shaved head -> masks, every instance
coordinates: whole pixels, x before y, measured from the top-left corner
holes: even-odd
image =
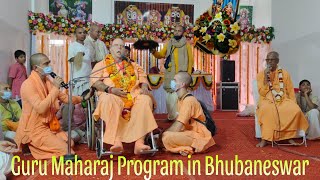
[[[279,59],[279,53],[275,51],[272,51],[267,54],[267,59],[272,59],[270,58],[275,59]]]
[[[266,62],[267,64],[271,69],[271,71],[275,71],[277,68],[279,61],[279,53],[275,51],[272,51],[268,53],[266,58]]]
[[[93,31],[99,29],[101,28],[96,24],[92,24],[90,27],[90,31]]]
[[[111,46],[113,46],[115,44],[123,44],[124,46],[124,41],[122,39],[118,38],[117,38],[113,40]]]
[[[90,32],[89,33],[91,38],[95,40],[99,39],[101,34],[101,28],[96,24],[92,24],[90,28]]]
[[[75,34],[79,31],[83,30],[84,32],[84,28],[82,27],[76,27],[75,32]]]
[[[5,102],[8,100],[3,99],[1,96],[3,96],[5,91],[11,91],[9,85],[5,83],[0,82],[0,98],[0,102]]]
[[[47,58],[48,58],[45,54],[41,53],[35,53],[37,54],[33,54],[30,58],[30,61],[31,69],[34,69],[34,66],[40,66],[41,62],[42,59]]]
[[[9,88],[9,85],[5,83],[0,82],[0,91],[7,90],[5,89]]]
[[[86,32],[84,28],[82,27],[77,27],[75,31],[76,40],[82,42],[85,40],[86,36]]]
[[[191,75],[187,72],[179,72],[174,76],[176,76],[176,80],[180,82],[181,83],[185,83],[185,87],[189,87],[192,81],[192,79]]]

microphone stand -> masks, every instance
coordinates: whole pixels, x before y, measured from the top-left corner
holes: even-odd
[[[71,154],[71,123],[73,115],[72,96],[73,82],[79,80],[83,78],[89,77],[90,79],[90,75],[97,72],[102,70],[106,68],[107,67],[104,67],[95,71],[95,72],[90,73],[88,76],[80,77],[73,79],[74,63],[74,57],[68,60],[70,64],[70,80],[68,84],[69,84],[68,93],[69,98],[68,103],[68,142],[68,148],[67,153],[68,154],[64,155],[64,162],[70,160],[73,162],[74,162],[79,159],[81,159],[82,158],[75,154]],[[108,67],[113,65],[117,63],[115,62],[107,66]]]
[[[72,101],[72,95],[73,83],[72,85],[73,80],[74,62],[74,58],[70,58],[69,60],[70,66],[70,80],[68,84],[69,84],[68,94],[69,98],[68,103],[68,138],[68,151],[66,155],[64,155],[64,162],[70,160],[73,162],[77,161],[75,160],[77,159],[81,159],[79,156],[78,158],[76,154],[71,154],[71,123],[73,115],[72,110],[73,110]]]
[[[81,157],[75,154],[71,154],[71,123],[73,115],[72,110],[72,88],[73,82],[78,81],[83,78],[89,77],[90,79],[90,75],[97,72],[102,70],[106,68],[107,67],[104,67],[95,71],[91,73],[87,76],[80,77],[73,79],[73,74],[74,64],[73,66],[74,61],[74,57],[68,60],[70,64],[70,77],[68,93],[69,97],[69,101],[68,105],[69,109],[68,116],[68,151],[66,155],[64,155],[64,162],[70,160],[75,163],[76,159],[81,159]],[[113,65],[117,63],[115,62],[107,66],[108,67]]]

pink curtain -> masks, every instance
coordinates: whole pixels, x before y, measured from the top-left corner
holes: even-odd
[[[235,82],[239,82],[239,104],[254,104],[252,89],[252,81],[256,79],[258,72],[265,68],[265,58],[267,54],[270,50],[270,44],[263,44],[242,42],[238,52],[230,56],[230,60],[235,60]],[[203,73],[208,73],[212,74],[213,78],[213,83],[212,92],[214,102],[216,99],[216,83],[220,82],[220,66],[221,58],[220,56],[210,55],[202,52],[195,48],[193,51],[194,54],[195,64],[194,63],[195,70],[201,71]]]
[[[235,71],[236,81],[239,82],[240,88],[239,87],[240,93],[239,92],[240,96],[239,98],[240,100],[240,104],[254,104],[254,102],[252,90],[252,81],[255,80],[258,73],[259,72],[265,68],[265,59],[267,54],[270,50],[270,44],[247,43],[242,43],[240,48],[238,52],[236,54],[232,55],[230,59],[235,60],[236,62]]]
[[[68,47],[70,43],[75,39],[72,37],[61,35],[51,34],[37,33],[36,38],[36,43],[34,46],[36,50],[37,53],[43,53],[47,55],[51,61],[51,65],[55,73],[64,78],[65,82],[69,81],[68,80],[68,59],[67,61],[68,53]]]

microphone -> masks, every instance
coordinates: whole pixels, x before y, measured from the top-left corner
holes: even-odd
[[[267,69],[267,73],[270,73],[271,67],[271,65],[269,64],[267,64],[267,68],[265,69]]]
[[[114,62],[112,63],[107,66],[105,66],[96,70],[85,76],[78,77],[71,80],[69,81],[77,81],[83,78],[102,78],[100,77],[96,77],[90,76],[100,71],[104,70],[108,67],[115,65],[117,62]]]
[[[126,61],[129,62],[128,58],[126,56],[122,55],[121,54],[121,58]]]
[[[60,85],[62,86],[60,87],[64,87],[66,89],[70,88],[67,86],[69,85],[63,82],[62,81]],[[54,72],[51,72],[50,75],[53,79],[54,78],[57,76]]]

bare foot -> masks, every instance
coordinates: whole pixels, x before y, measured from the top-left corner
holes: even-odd
[[[188,156],[190,153],[190,155],[193,154],[193,151],[183,150],[178,152],[183,156]]]
[[[261,141],[255,146],[258,147],[263,147],[267,145],[267,141],[263,139],[261,139]]]
[[[142,152],[142,151],[146,150],[150,150],[151,149],[150,146],[146,145],[145,145],[142,143],[137,141],[135,144],[134,150],[134,154],[141,154]]]
[[[190,154],[188,152],[184,151],[180,151],[180,153],[179,151],[180,155],[184,156],[188,156]]]
[[[291,138],[288,142],[291,144],[295,146],[300,145],[297,143],[292,139]]]
[[[121,142],[115,142],[115,143],[110,149],[111,152],[118,152],[116,153],[121,152],[123,151],[123,146]]]

